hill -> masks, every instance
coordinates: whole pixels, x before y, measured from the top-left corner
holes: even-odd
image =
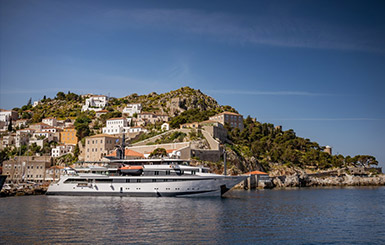
[[[330,155],[324,151],[325,147],[304,138],[298,137],[292,129],[284,131],[280,128],[268,123],[261,123],[249,116],[244,119],[244,129],[242,130],[225,125],[228,132],[228,139],[224,143],[228,152],[228,159],[232,173],[241,173],[257,169],[271,171],[281,167],[317,170],[346,167],[352,165],[370,166],[378,164],[375,157],[363,155],[354,156]],[[121,116],[125,106],[130,103],[141,103],[145,112],[151,112],[159,114],[167,114],[170,118],[170,126],[177,129],[180,124],[191,122],[199,122],[207,120],[211,116],[224,111],[238,112],[230,106],[219,105],[215,99],[198,90],[186,87],[160,94],[154,92],[146,95],[131,94],[122,98],[110,98],[109,104],[106,108],[109,112],[100,118],[95,118],[95,112],[91,111],[81,112],[81,107],[88,95],[78,95],[70,92],[66,94],[60,91],[54,99],[44,97],[35,108],[29,103],[21,108],[15,108],[23,118],[30,119],[32,123],[40,122],[44,117],[56,117],[61,120],[69,118],[76,119],[75,125],[79,130],[79,138],[98,133],[105,123],[106,119],[113,117]],[[154,130],[160,128],[160,125],[148,125],[149,136],[155,135]],[[214,168],[222,171],[219,163],[208,163]]]

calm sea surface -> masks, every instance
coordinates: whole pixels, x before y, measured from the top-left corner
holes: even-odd
[[[0,199],[0,243],[10,244],[53,243],[167,243],[230,244],[234,243],[251,244],[257,243],[278,244],[385,244],[385,187],[369,188],[265,190],[249,191],[236,190],[231,192],[224,198],[151,198],[109,197],[73,197],[39,196],[9,197]]]

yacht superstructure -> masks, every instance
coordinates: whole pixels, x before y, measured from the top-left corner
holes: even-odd
[[[48,187],[47,195],[104,195],[129,196],[178,197],[221,196],[237,184],[245,179],[247,176],[227,176],[209,173],[209,169],[201,166],[190,166],[188,160],[172,159],[142,159],[138,160],[120,160],[111,163],[116,167],[106,167],[78,169],[74,172],[63,175],[57,183],[53,183]]]

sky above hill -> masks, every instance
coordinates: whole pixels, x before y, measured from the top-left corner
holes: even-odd
[[[385,167],[385,14],[385,1],[379,1],[208,1],[54,1],[0,0],[0,108],[9,109],[26,104],[29,98],[37,100],[45,96],[54,97],[58,91],[81,93],[93,93],[121,97],[132,93],[145,94],[153,91],[161,93],[187,86],[197,89],[215,98],[220,104],[231,105],[245,116],[250,115],[260,121],[282,125],[284,130],[293,128],[298,135],[333,147],[333,152],[346,155],[367,154],[374,155]]]

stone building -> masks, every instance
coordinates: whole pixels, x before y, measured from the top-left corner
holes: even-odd
[[[22,156],[18,157],[13,158],[15,159],[4,161],[3,164],[3,174],[7,175],[7,182],[9,183],[24,182],[28,181],[37,182],[41,182],[45,181],[45,175],[46,169],[53,165],[53,161],[51,157],[47,156]]]
[[[49,117],[51,118],[44,118],[42,121],[42,123],[44,123],[51,126],[52,127],[56,127],[58,124],[57,119],[53,117]]]
[[[145,122],[145,124],[149,123],[153,124],[157,122],[168,122],[169,120],[169,119],[168,115],[164,114],[158,114],[147,112],[144,113],[142,113],[138,114],[138,116],[137,120],[138,120],[140,124],[140,120],[141,121]]]
[[[332,147],[328,146],[326,146],[324,150],[324,152],[329,153],[327,154],[332,155]]]
[[[32,129],[36,131],[42,131],[42,130],[47,128],[51,128],[51,126],[47,124],[40,122],[42,123],[36,123],[29,126],[30,129]]]
[[[243,116],[239,114],[231,112],[222,112],[222,113],[215,115],[209,118],[209,120],[215,121],[219,122],[224,125],[227,124],[231,127],[234,128],[239,128],[241,131],[244,127],[243,122]]]
[[[96,135],[85,138],[85,149],[84,147],[85,155],[85,161],[88,162],[97,162],[102,160],[102,158],[109,154],[113,150],[114,150],[116,146],[121,144],[121,139],[118,137],[113,136],[106,134],[100,134]]]
[[[30,140],[30,139],[35,131],[34,129],[27,128],[25,129],[17,130],[16,133],[15,143],[16,147],[19,147],[23,145],[28,145]]]
[[[49,182],[59,180],[61,175],[65,174],[66,170],[63,166],[53,166],[51,167],[46,169],[45,177],[45,181],[49,181]]]

